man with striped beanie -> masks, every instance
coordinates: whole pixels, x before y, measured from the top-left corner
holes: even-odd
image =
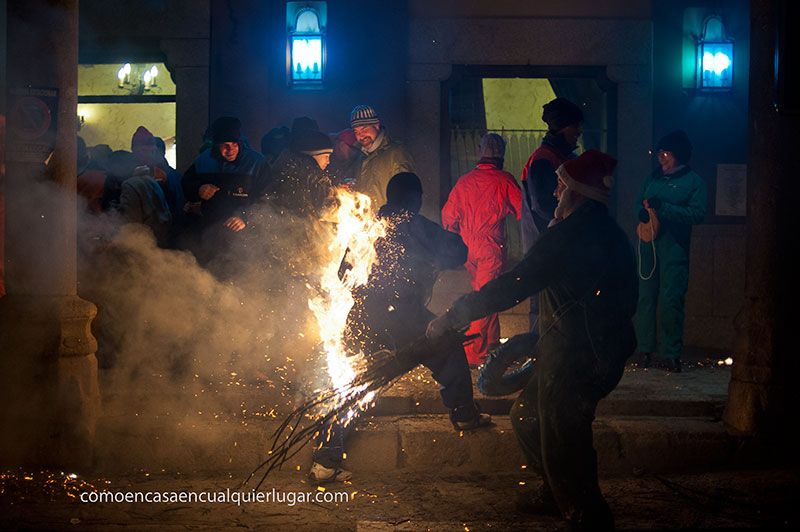
[[[407,149],[400,143],[390,138],[373,107],[368,105],[358,105],[351,110],[350,119],[351,127],[357,140],[361,147],[362,157],[361,165],[355,186],[356,191],[364,193],[371,198],[373,207],[378,208],[386,203],[386,188],[389,181],[394,175],[404,172],[415,172],[413,159]]]

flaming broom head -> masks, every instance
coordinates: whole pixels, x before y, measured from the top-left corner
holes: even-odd
[[[267,457],[247,478],[241,485],[247,484],[260,473],[261,477],[254,489],[258,489],[272,471],[276,470],[302,450],[311,440],[315,439],[334,423],[348,424],[371,400],[378,393],[426,359],[446,351],[455,341],[462,342],[468,339],[461,333],[452,331],[436,339],[429,339],[424,336],[417,339],[409,345],[394,352],[387,350],[378,351],[365,359],[355,378],[345,386],[324,391],[289,414],[272,436],[272,443]],[[315,416],[313,412],[324,412]]]

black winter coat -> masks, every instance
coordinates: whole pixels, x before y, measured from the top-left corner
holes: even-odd
[[[438,274],[440,270],[459,268],[467,259],[467,248],[459,235],[445,230],[435,223],[420,215],[386,205],[380,209],[378,216],[388,221],[387,235],[376,242],[377,262],[373,267],[367,284],[357,289],[354,295],[356,301],[348,319],[349,338],[368,352],[382,347],[397,348],[405,346],[424,334],[427,324],[434,315],[426,308]]]
[[[628,358],[635,350],[635,337],[631,320],[636,308],[638,296],[638,283],[632,249],[626,236],[609,214],[606,206],[589,199],[583,206],[544,233],[515,268],[477,290],[458,299],[448,312],[454,325],[464,325],[481,317],[510,308],[530,296],[540,293],[539,333],[541,337],[538,348],[539,357],[562,356],[584,361],[602,359],[618,363]]]

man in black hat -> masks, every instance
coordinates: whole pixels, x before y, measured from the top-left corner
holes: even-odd
[[[270,179],[269,167],[262,155],[248,147],[242,140],[241,123],[236,117],[220,117],[211,124],[212,146],[201,153],[195,160],[182,179],[184,194],[190,207],[189,229],[194,231],[196,238],[193,246],[199,262],[206,264],[212,259],[223,254],[233,235],[242,231],[248,226],[247,212],[263,193]]]
[[[293,134],[288,149],[283,151],[274,163],[272,171],[273,179],[268,188],[267,195],[273,203],[293,214],[303,216],[309,215],[319,216],[333,195],[333,187],[329,176],[326,171],[334,145],[328,135],[317,130],[306,129],[297,131]]]
[[[558,181],[556,171],[563,163],[576,157],[574,153],[578,140],[582,133],[584,117],[580,108],[565,98],[559,97],[544,105],[542,119],[548,126],[548,130],[543,139],[541,146],[532,153],[522,171],[521,180],[523,187],[523,204],[521,216],[521,232],[523,252],[527,253],[550,224],[554,217],[557,201],[554,195]],[[513,342],[509,342],[500,349],[521,349],[521,355],[534,344],[537,336],[538,302],[537,298],[531,298],[529,319],[530,332],[524,340],[521,335]]]

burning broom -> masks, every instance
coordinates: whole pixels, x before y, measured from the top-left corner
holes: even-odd
[[[375,396],[390,386],[394,381],[414,368],[427,358],[443,352],[455,342],[463,342],[478,336],[474,335],[467,336],[459,332],[453,331],[433,340],[423,336],[398,351],[381,350],[364,359],[355,378],[344,386],[327,390],[307,401],[287,416],[271,437],[272,443],[266,459],[254,469],[242,484],[246,485],[257,476],[262,474],[254,489],[259,489],[270,473],[276,470],[300,452],[308,443],[316,438],[335,423],[348,424],[361,412],[367,408]]]

